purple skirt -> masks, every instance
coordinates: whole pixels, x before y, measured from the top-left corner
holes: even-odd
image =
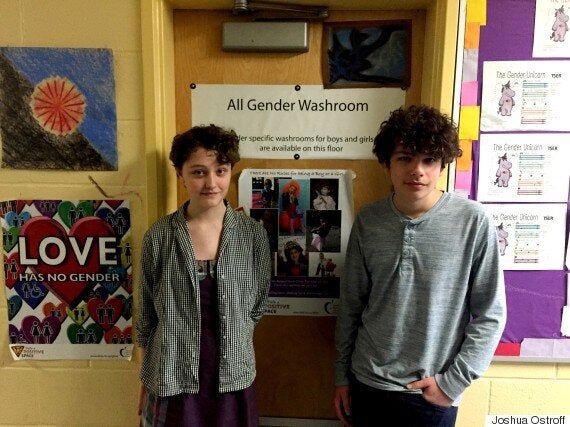
[[[255,383],[243,390],[225,393],[218,393],[218,367],[219,363],[218,350],[218,333],[219,329],[216,288],[216,281],[210,273],[214,268],[210,265],[211,261],[199,261],[204,278],[200,280],[201,322],[202,326],[200,346],[200,361],[199,382],[200,386],[198,394],[190,394],[186,393],[168,397],[162,397],[146,392],[143,398],[141,421],[141,426],[146,427],[171,426],[213,427],[257,427],[259,423]]]

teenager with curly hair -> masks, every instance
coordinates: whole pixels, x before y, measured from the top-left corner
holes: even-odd
[[[504,327],[506,319],[505,292],[497,237],[493,222],[481,204],[437,189],[436,184],[446,165],[461,155],[456,127],[448,116],[429,106],[419,105],[393,111],[375,138],[373,151],[391,180],[393,192],[387,197],[363,207],[358,214],[351,230],[342,277],[336,333],[336,388],[334,402],[336,413],[345,425],[364,426],[384,425],[389,418],[399,426],[454,426],[459,400],[465,389],[488,368]]]
[[[254,382],[256,373],[253,343],[254,327],[263,315],[270,282],[271,264],[268,236],[262,224],[234,210],[226,200],[233,166],[239,159],[239,138],[234,131],[211,125],[194,127],[174,137],[170,158],[189,198],[177,211],[158,220],[145,234],[142,249],[142,277],[139,289],[139,309],[137,323],[137,344],[144,350],[140,376],[142,383],[140,404],[141,426],[259,426]]]

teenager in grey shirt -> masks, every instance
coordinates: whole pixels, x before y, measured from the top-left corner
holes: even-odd
[[[448,117],[433,108],[421,105],[394,111],[382,125],[374,143],[373,151],[391,179],[394,192],[387,197],[363,207],[355,220],[347,248],[345,268],[341,281],[340,307],[337,319],[336,338],[337,349],[335,407],[337,415],[345,425],[364,426],[380,426],[388,419],[397,419],[397,426],[454,426],[459,399],[464,390],[487,369],[504,328],[506,312],[503,273],[499,265],[498,241],[493,223],[480,204],[436,189],[436,184],[445,166],[461,154],[456,127]]]

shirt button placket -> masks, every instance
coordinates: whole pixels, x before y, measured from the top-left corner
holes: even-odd
[[[412,255],[411,257],[412,249],[412,237],[413,229],[410,223],[405,226],[403,234],[402,251],[402,267],[407,270],[411,268],[412,264]]]
[[[225,314],[221,314],[220,330],[222,342],[221,343],[221,358],[224,363],[226,358],[227,345],[226,341],[227,337],[226,333],[227,329],[226,321],[227,317]],[[227,294],[223,290],[221,294],[220,309],[221,313],[225,313],[226,309]],[[225,279],[225,275],[222,274],[220,277],[221,279]]]

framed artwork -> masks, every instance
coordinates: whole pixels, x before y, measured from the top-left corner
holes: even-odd
[[[410,86],[411,50],[411,20],[405,20],[375,21],[323,22],[323,80],[325,88],[385,87],[400,87],[404,89]]]
[[[0,47],[0,79],[2,83],[0,91],[0,136],[2,140],[1,167],[9,169],[35,170],[118,171],[117,126],[113,53],[111,49],[93,48]]]

